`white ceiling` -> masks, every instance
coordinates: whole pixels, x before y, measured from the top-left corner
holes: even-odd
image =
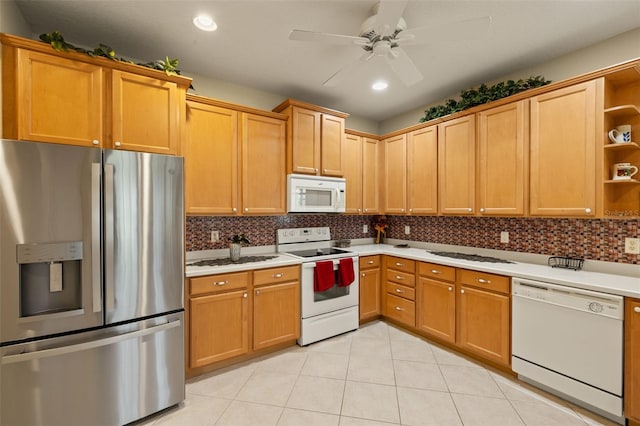
[[[362,23],[378,0],[218,1],[174,1],[128,0],[124,1],[50,0],[43,1],[17,0],[17,4],[34,34],[59,30],[68,42],[89,47],[104,43],[110,45],[119,56],[149,61],[166,57],[179,58],[183,74],[193,73],[344,111],[360,117],[380,121],[442,99],[460,91],[595,43],[640,26],[640,0],[544,1],[426,1],[409,1],[403,14],[409,28],[440,24],[490,15],[493,22],[487,35],[470,40],[447,43],[446,32],[429,44],[403,48],[426,78],[412,87],[404,87],[381,58],[374,58],[336,87],[326,87],[321,84],[339,69],[363,53],[358,46],[328,45],[287,40],[291,29],[301,29],[357,36]],[[191,22],[197,12],[210,13],[218,24],[218,31],[207,33],[196,29]],[[384,92],[373,92],[369,87],[375,78],[387,78],[391,86]]]

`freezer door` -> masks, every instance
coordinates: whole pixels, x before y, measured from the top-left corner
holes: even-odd
[[[183,309],[184,254],[183,158],[156,154],[109,150],[105,150],[104,155],[104,180],[105,316],[107,324]]]
[[[100,212],[101,188],[101,149],[9,140],[0,140],[0,341],[4,343],[102,325],[103,316],[101,292]]]
[[[5,426],[56,425],[72,426],[77,425],[123,425],[178,403],[185,397],[184,369],[184,341],[183,312],[96,331],[1,348],[1,389],[0,424]]]

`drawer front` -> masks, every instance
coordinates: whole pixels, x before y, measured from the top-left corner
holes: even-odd
[[[386,272],[386,280],[400,284],[406,286],[415,287],[415,275],[395,270],[387,269]]]
[[[364,257],[360,257],[359,260],[359,270],[377,268],[380,266],[380,256],[366,256]]]
[[[475,271],[461,269],[459,270],[460,276],[460,282],[465,285],[506,294],[510,294],[510,278],[505,276],[498,275]]]
[[[401,285],[391,282],[387,282],[385,286],[385,291],[389,294],[397,296],[413,301],[415,301],[415,290],[414,288]]]
[[[393,295],[387,294],[385,298],[386,301],[385,306],[385,310],[386,316],[415,328],[415,302],[404,299]]]
[[[250,280],[249,276],[249,272],[242,272],[240,273],[235,273],[214,275],[194,278],[190,278],[190,294],[191,296],[211,293],[235,289],[246,288]]]
[[[387,268],[412,274],[416,273],[415,272],[415,261],[397,257],[391,256],[386,256],[385,260],[385,264]]]
[[[418,267],[419,275],[439,280],[451,282],[455,282],[455,268],[431,263],[419,262]]]
[[[257,270],[253,272],[253,280],[254,286],[284,282],[296,281],[300,280],[300,266],[286,266],[288,267],[271,268],[269,269]]]

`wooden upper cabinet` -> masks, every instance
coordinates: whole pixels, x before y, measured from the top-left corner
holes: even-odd
[[[528,159],[528,101],[521,101],[480,112],[477,116],[479,132],[478,142],[479,212],[484,215],[502,215],[519,216],[525,214],[525,190],[527,179],[525,167]]]
[[[437,182],[438,165],[437,126],[432,126],[411,132],[407,136],[407,209],[409,214],[436,214],[438,193]]]
[[[343,155],[342,151],[345,126],[345,119],[349,114],[291,99],[287,99],[272,110],[289,116],[287,124],[287,173],[297,173],[343,177]]]
[[[84,146],[96,146],[177,155],[184,132],[186,91],[192,79],[178,76],[168,76],[163,72],[123,62],[91,57],[77,52],[57,52],[47,44],[1,33],[2,51],[3,114],[3,137]]]
[[[177,155],[180,140],[180,102],[184,103],[184,93],[180,97],[178,85],[174,82],[161,80],[117,70],[112,70],[112,122],[113,128],[112,147],[120,149]]]
[[[363,185],[362,162],[363,144],[362,137],[351,134],[346,134],[344,139],[342,151],[345,163],[349,165],[345,170],[344,176],[346,181],[346,192],[345,213],[352,214],[358,214],[362,212],[362,193]]]
[[[238,165],[239,161],[238,136],[238,111],[207,104],[202,102],[187,101],[187,111],[186,142],[182,150],[185,158],[185,207],[187,214],[217,214],[234,215],[238,213],[238,195],[239,191],[238,182]]]
[[[94,146],[103,144],[104,70],[99,66],[47,54],[4,46],[3,59],[3,136],[7,138],[85,146]]]
[[[531,142],[530,197],[530,214],[536,216],[576,216],[591,217],[596,215],[596,162],[595,158],[596,122],[596,81],[590,81],[547,93],[531,98]]]
[[[474,215],[475,209],[475,117],[471,115],[438,124],[438,163],[439,167],[438,174],[439,212],[445,214],[455,214]]]
[[[380,213],[380,158],[380,141],[369,137],[364,137],[362,148],[362,205],[363,213],[368,214],[376,214]]]
[[[407,167],[406,158],[406,147],[407,145],[405,133],[382,141],[384,148],[384,195],[383,212],[389,214],[405,214],[406,198]]]
[[[284,120],[247,113],[241,113],[241,146],[242,214],[270,214],[277,215],[286,213],[285,199],[286,189],[285,160],[285,143],[286,124]]]

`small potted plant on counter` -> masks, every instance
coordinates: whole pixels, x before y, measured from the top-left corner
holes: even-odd
[[[232,261],[234,262],[240,260],[241,248],[242,244],[251,244],[247,237],[243,234],[236,234],[229,238],[230,243],[229,244],[231,262]]]

